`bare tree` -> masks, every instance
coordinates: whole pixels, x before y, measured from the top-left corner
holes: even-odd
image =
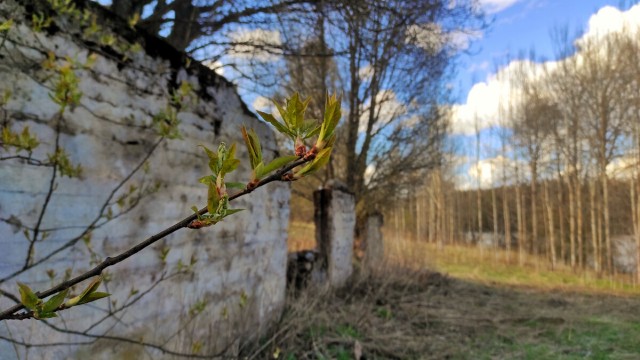
[[[453,30],[462,31],[464,26],[478,26],[472,23],[476,15],[470,3],[464,2],[451,7],[448,2],[400,1],[361,1],[348,2],[338,9],[341,24],[333,24],[342,31],[343,44],[336,52],[341,53],[343,48],[347,56],[339,58],[345,85],[345,97],[349,110],[344,128],[344,138],[346,149],[344,168],[340,174],[359,199],[376,202],[374,193],[382,194],[410,184],[412,177],[402,175],[437,167],[442,160],[439,150],[444,136],[448,110],[438,105],[446,95],[443,80],[455,53],[449,35]]]

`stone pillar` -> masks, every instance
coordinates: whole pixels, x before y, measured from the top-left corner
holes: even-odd
[[[380,268],[384,261],[384,250],[383,237],[381,229],[383,222],[383,215],[378,212],[368,215],[365,221],[364,238],[365,248],[364,263],[367,270],[375,270]]]
[[[316,238],[319,254],[319,267],[325,271],[327,280],[330,286],[339,287],[343,285],[353,272],[352,260],[355,224],[355,202],[354,195],[347,190],[345,186],[340,186],[335,183],[327,188],[321,189],[314,192]]]

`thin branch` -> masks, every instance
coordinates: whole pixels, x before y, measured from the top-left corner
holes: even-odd
[[[10,160],[13,159],[17,159],[25,161],[30,165],[41,166],[49,166],[53,165],[51,163],[36,159],[31,158],[31,157],[20,155],[14,155],[10,156],[0,157],[0,161]]]
[[[96,217],[90,224],[86,226],[84,231],[77,236],[71,239],[61,246],[38,260],[33,262],[26,268],[18,270],[11,274],[1,279],[0,280],[0,284],[48,260],[52,257],[64,250],[74,245],[86,235],[97,228],[107,223],[105,222],[98,224],[111,200],[119,189],[136,173],[150,157],[158,146],[164,139],[161,137],[151,148],[144,158],[140,162],[112,191],[103,204]]]
[[[205,359],[218,358],[223,358],[220,353],[216,354],[204,355],[185,353],[167,349],[163,346],[138,340],[128,337],[122,337],[103,334],[91,334],[67,329],[63,329],[56,326],[45,321],[49,327],[57,331],[64,333],[82,336],[94,339],[91,343],[100,340],[109,340],[118,341],[151,348],[158,350],[164,354],[181,357]]]
[[[39,347],[62,346],[67,346],[88,345],[94,343],[98,339],[85,342],[67,342],[45,343],[30,343],[13,339],[11,338],[0,335],[0,340],[4,340],[10,343],[20,345],[28,348],[31,347]]]
[[[20,304],[20,299],[11,293],[8,292],[4,290],[0,289],[0,295],[1,295],[10,299],[16,303]]]
[[[82,332],[87,333],[104,321],[116,314],[128,308],[133,305],[137,302],[142,299],[142,297],[149,293],[158,285],[163,281],[183,273],[177,272],[166,277],[166,271],[162,273],[161,277],[157,280],[149,287],[144,291],[137,294],[137,296],[132,299],[129,299],[125,304],[114,310],[112,310],[102,318],[91,325]]]
[[[125,260],[176,231],[186,227],[200,215],[208,213],[206,206],[197,212],[185,218],[171,226],[155,234],[127,250],[113,257],[108,257],[99,264],[84,273],[37,294],[39,298],[45,298],[49,296],[65,290],[83,281],[101,274],[104,269],[115,265]],[[295,161],[271,175],[262,180],[253,188],[244,190],[229,197],[229,201],[233,200],[250,193],[257,188],[275,181],[287,181],[290,171],[299,166],[312,160],[303,157]],[[25,308],[23,304],[18,304],[0,313],[0,320],[21,320],[34,317],[32,312],[15,313]]]
[[[32,236],[29,240],[29,245],[24,265],[23,264],[22,270],[29,268],[30,263],[32,260],[34,252],[34,247],[40,231],[40,227],[54,191],[55,191],[55,181],[57,177],[58,164],[54,161],[52,172],[46,197],[41,209],[38,219],[34,228]],[[62,118],[64,110],[64,106],[56,115],[56,132],[54,150],[54,156],[57,157],[60,149],[60,134]]]

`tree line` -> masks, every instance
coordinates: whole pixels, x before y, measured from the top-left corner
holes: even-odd
[[[455,187],[455,178],[460,175],[450,162],[433,172],[424,184],[409,191],[418,195],[402,213],[410,223],[404,226],[419,238],[446,243],[492,235],[492,244],[514,253],[513,259],[523,263],[527,254],[539,255],[552,269],[563,263],[574,269],[592,270],[600,274],[635,273],[636,281],[640,280],[640,78],[640,31],[636,28],[625,28],[620,31],[571,39],[567,31],[557,30],[554,36],[558,60],[548,61],[537,58],[532,52],[497,72],[496,79],[508,87],[509,98],[502,99],[488,130],[481,131],[477,119],[475,156],[469,156],[475,177],[487,180],[490,184],[474,183],[476,190]]]

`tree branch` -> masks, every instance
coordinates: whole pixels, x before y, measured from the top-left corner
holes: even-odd
[[[71,239],[61,246],[36,261],[32,262],[30,265],[23,269],[18,270],[11,274],[1,279],[0,280],[0,284],[46,261],[55,255],[72,246],[89,233],[94,230],[105,224],[105,222],[98,224],[98,222],[102,217],[111,200],[119,189],[129,180],[133,177],[150,157],[158,146],[165,138],[161,137],[154,144],[146,155],[142,160],[111,192],[103,204],[94,220],[88,225],[85,228],[79,235]]]
[[[115,265],[125,260],[176,231],[186,227],[199,216],[207,213],[207,206],[195,213],[185,218],[171,226],[155,234],[127,250],[115,256],[105,258],[102,262],[86,272],[44,291],[36,293],[39,298],[44,298],[65,290],[79,283],[92,277],[99,276],[104,269]],[[262,180],[253,188],[244,190],[229,197],[229,201],[233,200],[248,194],[254,190],[267,184],[276,181],[289,181],[286,177],[294,168],[312,160],[303,157],[286,166],[278,171]],[[23,304],[18,304],[0,313],[0,320],[22,320],[34,317],[32,312],[26,312],[17,314],[15,313],[25,308]]]

